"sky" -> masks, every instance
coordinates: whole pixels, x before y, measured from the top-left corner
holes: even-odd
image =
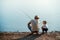
[[[37,15],[40,17],[39,22],[40,22],[39,27],[39,31],[41,31],[42,21],[45,20],[47,21],[48,28],[49,30],[47,31],[60,31],[60,0],[0,0],[0,31],[3,32],[18,32],[16,31],[21,32],[29,32],[29,30],[27,26],[27,23],[32,19],[34,19],[34,16]]]

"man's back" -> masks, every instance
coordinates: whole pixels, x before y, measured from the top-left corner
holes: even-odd
[[[38,31],[38,21],[36,20],[31,20],[31,25],[32,31]]]

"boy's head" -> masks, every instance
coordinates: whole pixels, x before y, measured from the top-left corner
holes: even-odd
[[[47,22],[45,21],[43,21],[43,24],[47,24]]]

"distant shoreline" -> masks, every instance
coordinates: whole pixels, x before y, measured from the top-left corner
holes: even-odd
[[[5,32],[0,31],[0,33],[14,33],[10,31],[8,32],[5,31]],[[16,33],[26,33],[24,32],[13,32]],[[60,32],[60,31],[50,31],[53,32]],[[27,32],[30,33],[32,32]],[[39,33],[40,33],[40,32],[39,31]]]

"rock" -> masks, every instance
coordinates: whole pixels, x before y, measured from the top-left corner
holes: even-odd
[[[60,40],[60,36],[56,36],[56,40]]]

